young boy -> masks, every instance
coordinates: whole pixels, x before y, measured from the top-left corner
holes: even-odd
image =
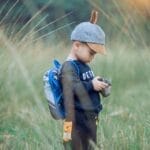
[[[109,85],[103,82],[98,80],[100,76],[94,77],[94,74],[90,68],[87,64],[91,62],[95,55],[95,54],[99,53],[104,54],[105,52],[105,34],[101,27],[95,24],[97,21],[91,19],[91,22],[83,22],[76,26],[71,35],[72,44],[72,48],[69,55],[67,59],[63,64],[61,72],[61,81],[63,90],[64,104],[65,109],[66,113],[66,117],[64,123],[64,130],[63,139],[65,145],[69,141],[71,141],[72,149],[75,150],[87,150],[92,148],[91,143],[96,144],[96,135],[98,115],[101,110],[102,110],[101,99],[98,93]]]

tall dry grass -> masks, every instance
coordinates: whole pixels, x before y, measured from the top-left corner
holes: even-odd
[[[62,142],[62,121],[56,121],[51,118],[46,101],[44,96],[42,78],[43,74],[48,67],[52,66],[52,61],[55,57],[63,63],[71,46],[67,46],[61,43],[56,45],[52,44],[47,48],[41,41],[33,44],[26,44],[32,40],[30,40],[19,46],[6,37],[1,29],[0,52],[0,111],[0,149],[59,149],[63,149]],[[135,49],[127,45],[122,45],[118,43],[115,45],[108,45],[107,49],[108,53],[107,56],[97,55],[92,63],[90,64],[96,75],[107,77],[112,79],[112,91],[111,96],[102,100],[104,108],[99,117],[98,134],[98,144],[97,149],[102,149],[107,150],[111,149],[126,150],[148,150],[150,146],[149,144],[150,138],[150,121],[149,112],[150,84],[149,73],[150,75],[149,65],[150,61],[149,56],[149,49]]]

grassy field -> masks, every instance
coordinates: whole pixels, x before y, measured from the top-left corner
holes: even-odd
[[[45,70],[51,65],[51,61],[55,58],[57,58],[62,62],[64,61],[69,50],[69,46],[67,47],[63,44],[53,45],[48,48],[41,43],[26,46],[23,44],[19,47],[9,41],[3,36],[1,36],[0,45],[0,150],[44,150],[63,150],[62,141],[62,121],[56,121],[51,118],[44,95],[42,77]],[[150,80],[149,76],[150,72],[149,66],[150,62],[150,54],[148,48],[140,49],[136,49],[127,45],[122,45],[116,42],[116,46],[108,45],[108,52],[107,56],[101,56],[97,55],[94,61],[90,64],[96,75],[100,75],[112,79],[112,92],[111,96],[102,100],[104,108],[99,117],[100,121],[98,127],[98,145],[97,149],[106,150],[150,150],[150,112],[149,108],[150,104]]]

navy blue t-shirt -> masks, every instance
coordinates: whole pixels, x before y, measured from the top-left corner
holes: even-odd
[[[66,118],[71,118],[72,116],[72,112],[76,110],[86,111],[90,111],[94,112],[98,114],[101,110],[102,108],[101,101],[99,93],[93,89],[92,80],[94,78],[94,74],[93,72],[88,65],[80,61],[74,60],[72,61],[67,61],[63,63],[61,71],[61,80],[63,92],[64,101],[64,105],[66,110]]]

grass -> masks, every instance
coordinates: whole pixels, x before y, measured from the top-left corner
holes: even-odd
[[[51,61],[55,58],[57,58],[63,62],[67,55],[69,48],[62,44],[52,45],[49,48],[45,47],[43,43],[39,42],[33,45],[24,47],[24,44],[18,48],[2,35],[2,39],[0,42],[0,107],[0,149],[5,150],[22,150],[27,149],[32,150],[37,149],[49,149],[53,150],[58,149],[63,150],[62,141],[62,121],[56,121],[51,118],[46,101],[44,96],[43,89],[42,76],[45,70],[51,65]],[[102,102],[104,106],[104,108],[99,117],[98,134],[98,145],[97,149],[108,150],[148,150],[150,147],[150,121],[149,112],[150,100],[149,102],[150,94],[149,90],[150,88],[150,81],[149,76],[150,72],[149,67],[150,61],[148,48],[142,49],[143,50],[133,48],[128,45],[124,46],[119,44],[115,46],[108,45],[108,56],[102,56],[98,55],[91,64],[91,66],[95,73],[95,75],[99,75],[113,79],[112,80],[112,92],[110,97],[104,98]]]

